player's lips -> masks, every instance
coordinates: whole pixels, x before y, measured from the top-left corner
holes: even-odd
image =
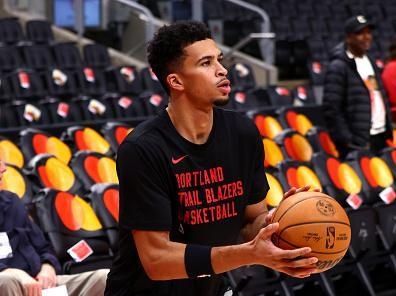
[[[225,78],[224,79],[217,83],[217,87],[221,89],[222,92],[227,94],[230,93],[231,89],[231,85],[229,80]]]

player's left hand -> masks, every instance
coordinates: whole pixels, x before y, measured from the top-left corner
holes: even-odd
[[[38,273],[36,277],[37,281],[41,284],[42,289],[52,288],[56,286],[56,273],[54,268],[50,264],[44,263],[41,268],[40,272]]]

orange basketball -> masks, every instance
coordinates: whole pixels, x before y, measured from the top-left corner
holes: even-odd
[[[351,238],[351,231],[349,219],[345,211],[339,203],[333,198],[323,193],[317,192],[301,192],[293,195],[282,201],[277,208],[273,215],[272,222],[279,222],[279,228],[277,232],[273,237],[274,244],[283,249],[291,249],[303,247],[310,247],[312,251],[311,255],[318,258],[316,265],[319,272],[327,270],[339,263],[347,251]]]

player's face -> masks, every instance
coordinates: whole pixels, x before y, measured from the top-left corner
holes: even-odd
[[[370,48],[372,43],[372,38],[373,40],[371,29],[368,27],[366,27],[356,33],[352,33],[347,36],[347,42],[349,50],[351,50],[352,53],[357,56],[361,56],[365,54]]]
[[[208,39],[196,42],[184,48],[185,58],[181,67],[178,71],[183,85],[183,90],[189,98],[193,99],[196,102],[205,102],[218,105],[225,105],[229,99],[229,94],[231,89],[230,82],[226,77],[227,71],[222,64],[223,55],[212,39]]]
[[[6,166],[4,162],[0,159],[0,185],[1,185],[4,172],[6,171]]]

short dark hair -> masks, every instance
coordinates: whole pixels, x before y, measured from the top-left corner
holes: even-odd
[[[167,85],[166,78],[184,59],[184,48],[198,41],[212,38],[210,31],[204,23],[193,21],[181,21],[170,25],[166,25],[160,28],[154,36],[154,37],[148,45],[147,51],[148,61],[153,71],[168,94],[170,93],[169,86]]]

